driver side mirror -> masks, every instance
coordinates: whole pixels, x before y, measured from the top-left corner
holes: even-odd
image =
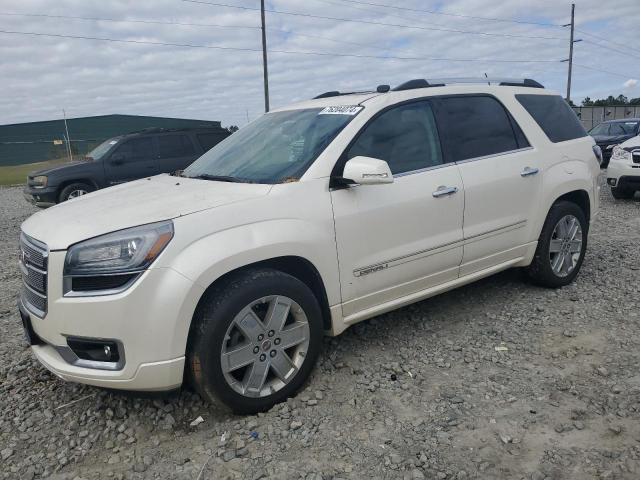
[[[112,165],[121,165],[124,163],[125,157],[122,153],[115,153],[110,157],[110,161]]]
[[[343,178],[346,183],[364,185],[390,184],[394,181],[393,175],[386,161],[370,157],[360,156],[356,156],[346,162],[343,174]]]

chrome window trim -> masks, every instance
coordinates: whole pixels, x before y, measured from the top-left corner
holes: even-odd
[[[456,161],[451,163],[462,164],[490,158],[498,157],[502,156],[521,152],[530,150],[534,150],[534,147],[530,146],[529,147],[525,147],[498,153],[487,155]]]
[[[425,172],[442,168],[453,165],[453,163],[441,163],[443,164],[435,165],[419,169],[403,172],[397,174],[393,174],[393,178],[399,178],[410,175],[417,174]]]

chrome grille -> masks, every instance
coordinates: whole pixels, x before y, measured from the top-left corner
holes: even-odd
[[[20,240],[20,248],[19,263],[23,279],[23,286],[21,294],[22,302],[27,309],[38,316],[45,317],[47,310],[47,280],[48,250],[46,245],[22,233]]]

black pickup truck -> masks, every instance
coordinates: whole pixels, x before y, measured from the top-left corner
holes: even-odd
[[[149,129],[108,139],[89,152],[81,161],[71,162],[50,168],[30,173],[24,191],[25,198],[36,206],[45,207],[103,188],[121,183],[162,173],[168,173],[184,169],[208,150],[231,134],[222,128],[197,128],[195,129]]]

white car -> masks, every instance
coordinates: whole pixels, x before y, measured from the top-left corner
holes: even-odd
[[[611,159],[607,169],[607,182],[611,189],[612,195],[617,199],[629,199],[633,197],[636,191],[640,191],[640,136],[636,136],[614,147]]]
[[[161,175],[98,191],[32,215],[22,224],[21,257],[24,285],[20,300],[21,317],[34,354],[43,365],[62,379],[104,387],[133,390],[165,390],[177,388],[188,378],[206,400],[218,399],[237,412],[260,412],[294,394],[309,374],[320,351],[322,334],[336,335],[361,321],[513,267],[524,267],[533,281],[552,288],[572,283],[583,262],[589,228],[598,211],[599,150],[563,99],[532,80],[466,82],[413,80],[392,89],[383,84],[376,91],[348,94],[333,92],[264,115],[206,153],[179,176]]]

